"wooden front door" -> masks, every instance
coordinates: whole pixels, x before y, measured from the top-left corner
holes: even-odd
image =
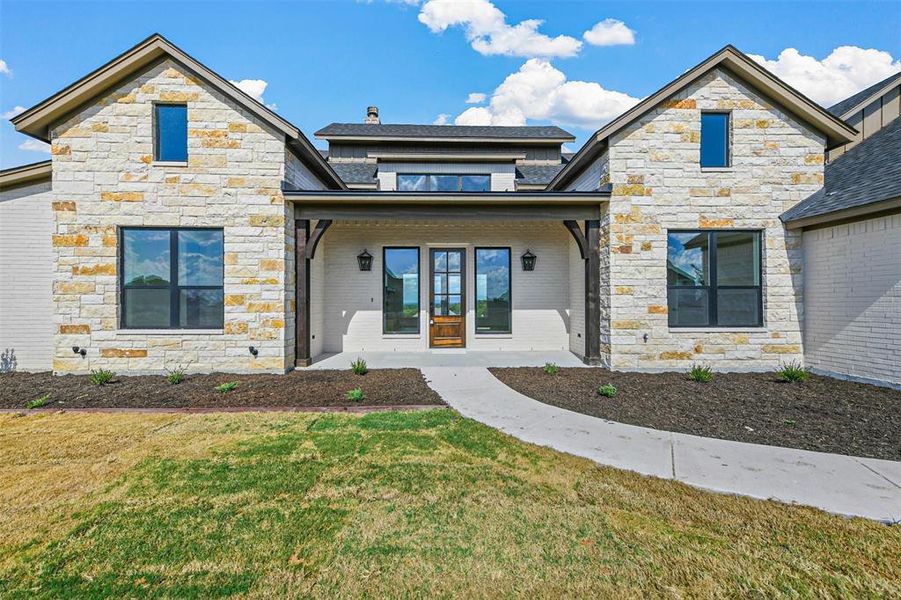
[[[429,339],[430,347],[440,347],[461,348],[465,347],[465,249],[448,249],[432,248],[430,252],[430,314]]]

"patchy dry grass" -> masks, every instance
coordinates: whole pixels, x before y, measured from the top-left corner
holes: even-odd
[[[587,461],[524,444],[446,410],[355,415],[253,414],[177,415],[66,414],[0,418],[0,598],[119,597],[465,596],[595,596],[808,597],[812,596],[881,597],[901,595],[901,528],[831,516],[815,510],[706,493],[675,483],[597,467]]]

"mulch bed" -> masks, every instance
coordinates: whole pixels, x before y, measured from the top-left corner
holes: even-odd
[[[285,375],[252,374],[242,375],[223,373],[189,375],[179,384],[172,386],[163,375],[149,376],[117,376],[114,382],[101,386],[92,385],[86,375],[53,376],[49,373],[0,373],[0,408],[24,409],[27,402],[49,393],[51,397],[45,408],[216,408],[239,407],[284,408],[326,407],[444,405],[441,399],[426,383],[420,371],[416,369],[373,370],[360,377],[347,370],[321,370],[293,371]],[[362,402],[347,401],[346,392],[359,386],[366,396]],[[215,391],[215,387],[226,382],[238,382],[238,387],[226,393]]]
[[[556,375],[548,375],[540,368],[494,368],[490,371],[504,383],[519,392],[542,402],[573,411],[618,422],[708,437],[891,460],[901,460],[901,391],[814,375],[802,383],[782,383],[774,373],[716,373],[710,383],[702,384],[688,380],[685,373],[629,373],[590,368],[561,369]],[[613,398],[601,397],[596,388],[605,383],[612,383],[618,390]]]

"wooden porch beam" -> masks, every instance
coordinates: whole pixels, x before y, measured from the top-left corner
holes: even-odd
[[[295,297],[296,308],[295,319],[295,366],[304,367],[309,366],[311,362],[310,325],[310,266],[311,261],[307,254],[310,235],[310,221],[305,219],[296,219],[295,224]]]
[[[591,365],[601,365],[600,339],[600,220],[585,220],[585,238],[586,242],[585,263],[585,347],[584,363]]]
[[[582,260],[587,259],[587,241],[585,235],[583,234],[579,224],[576,220],[564,220],[563,222],[564,226],[568,229],[578,246]]]
[[[310,236],[306,246],[306,258],[310,259],[314,258],[315,251],[324,233],[332,225],[332,220],[328,219],[322,219],[318,220],[313,232]]]

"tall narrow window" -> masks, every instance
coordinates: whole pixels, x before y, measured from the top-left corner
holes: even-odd
[[[418,334],[420,330],[420,298],[419,275],[420,265],[418,248],[391,248],[386,247],[383,251],[383,333],[408,334]]]
[[[692,231],[688,232],[669,232],[668,237],[667,272],[669,321],[670,327],[754,327],[762,325],[762,312],[760,231]]]
[[[700,162],[700,166],[713,168],[718,167],[729,167],[729,113],[701,113]]]
[[[494,333],[512,333],[511,316],[511,252],[509,248],[475,248],[476,316],[476,332],[489,334]]]
[[[155,141],[154,160],[164,162],[184,162],[188,161],[187,140],[187,106],[174,104],[156,104],[154,108],[154,114],[155,128],[154,135]]]
[[[219,229],[157,229],[123,228],[120,261],[122,272],[122,297],[121,322],[123,328],[160,329],[178,328],[185,329],[220,329],[223,325],[223,248],[223,231]]]

